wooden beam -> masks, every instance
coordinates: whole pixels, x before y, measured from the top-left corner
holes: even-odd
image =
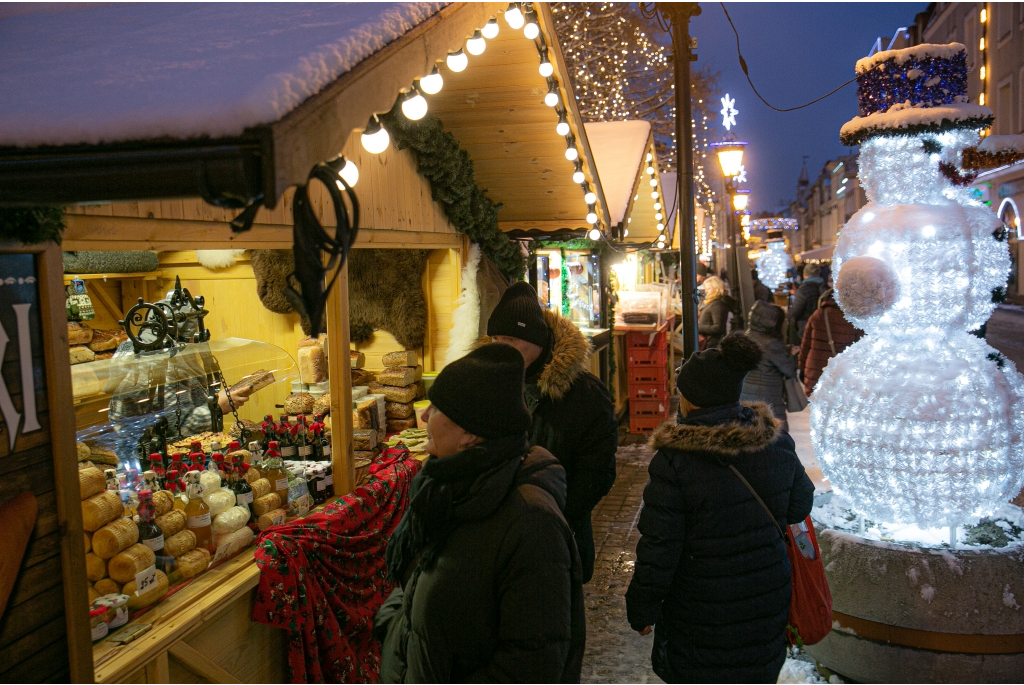
[[[212,683],[222,683],[232,685],[242,685],[240,681],[200,652],[181,640],[169,648],[168,653],[176,658],[182,666],[191,672],[204,678]]]
[[[96,285],[98,286],[93,287],[91,293],[95,297],[107,308],[109,312],[115,315],[115,320],[120,320],[124,318],[124,314],[120,308],[102,286]]]
[[[348,263],[342,266],[336,282],[327,299],[327,327],[328,361],[333,370],[329,375],[329,384],[331,397],[332,457],[332,471],[336,496],[341,497],[352,491],[356,485],[354,469],[352,391],[350,365],[349,294]]]
[[[152,684],[163,684],[170,683],[169,666],[169,660],[168,653],[165,652],[159,655],[154,659],[146,664],[146,673],[147,683]]]

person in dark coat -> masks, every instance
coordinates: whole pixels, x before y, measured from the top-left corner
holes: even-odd
[[[681,368],[676,381],[682,396],[678,423],[665,422],[653,434],[650,443],[657,451],[649,466],[650,480],[644,491],[644,504],[638,524],[640,534],[633,577],[625,597],[630,626],[644,636],[654,627],[653,670],[667,682],[775,682],[786,657],[786,630],[791,598],[790,566],[784,540],[761,506],[729,466],[735,467],[749,482],[782,526],[803,521],[813,505],[813,486],[794,450],[794,441],[781,429],[765,403],[739,403],[744,376],[759,364],[762,354],[758,345],[741,334],[733,334],[722,340],[720,348],[694,354]]]
[[[770,303],[770,304],[774,302],[774,298],[771,290],[764,284],[760,281],[758,271],[754,268],[751,273],[753,288],[753,292],[755,300]]]
[[[375,616],[374,635],[382,641],[380,682],[442,683],[455,682],[579,682],[585,639],[582,569],[571,530],[561,511],[566,501],[565,470],[548,451],[528,444],[529,415],[523,397],[524,365],[521,355],[506,345],[492,344],[476,350],[442,370],[428,393],[431,404],[426,413],[429,458],[411,483],[409,507],[388,543],[386,556],[389,577],[399,584]]]
[[[788,425],[784,392],[784,380],[788,378],[796,378],[797,361],[782,341],[782,327],[785,315],[780,307],[761,301],[754,303],[749,315],[746,335],[761,346],[764,353],[758,366],[748,374],[744,382],[741,401],[762,401],[769,405],[775,418],[779,421],[782,429],[788,432]]]
[[[826,288],[825,281],[819,276],[820,268],[818,264],[807,264],[803,269],[804,280],[797,289],[794,295],[787,314],[787,329],[789,333],[789,341],[791,345],[796,346],[800,344],[807,321],[816,309],[819,297]]]
[[[807,321],[800,347],[799,365],[806,395],[810,396],[829,360],[860,339],[865,333],[847,320],[834,298],[834,289],[827,289],[819,299],[818,308]]]
[[[724,336],[728,333],[729,315],[734,309],[734,302],[726,291],[725,285],[718,277],[709,277],[702,285],[704,292],[704,300],[699,307],[698,318],[698,334],[706,338],[705,350],[716,347]]]
[[[541,308],[536,292],[527,282],[517,282],[506,291],[487,322],[487,339],[513,346],[523,355],[526,365],[526,402],[531,415],[530,444],[543,447],[556,457],[566,471],[567,490],[564,514],[574,534],[583,566],[584,583],[589,582],[593,574],[595,554],[591,517],[592,511],[613,485],[616,475],[616,454],[618,443],[618,423],[611,399],[603,383],[589,371],[591,350],[589,342],[571,320]]]

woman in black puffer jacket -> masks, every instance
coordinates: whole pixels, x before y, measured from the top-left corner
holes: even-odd
[[[721,340],[728,332],[729,314],[735,311],[735,301],[727,293],[724,282],[716,277],[710,277],[703,282],[702,287],[704,291],[704,300],[699,309],[698,320],[698,333],[707,339],[704,349],[716,348]]]
[[[782,526],[804,520],[813,504],[813,487],[795,453],[793,440],[781,430],[765,403],[739,404],[744,376],[761,361],[761,348],[741,334],[726,336],[719,348],[695,354],[682,367],[676,382],[682,396],[679,424],[665,423],[652,435],[651,444],[658,451],[649,465],[650,480],[645,489],[634,575],[626,595],[628,621],[643,636],[654,626],[653,669],[665,682],[775,682],[786,657],[785,629],[790,609],[791,571],[785,544],[773,522],[729,466],[733,466],[748,480]]]
[[[784,314],[781,308],[766,302],[758,301],[752,307],[748,317],[747,336],[759,344],[765,352],[757,367],[746,376],[740,401],[763,401],[769,405],[775,418],[779,420],[782,429],[788,432],[788,425],[784,392],[784,380],[788,378],[796,378],[797,363],[782,341],[782,327],[784,320]]]

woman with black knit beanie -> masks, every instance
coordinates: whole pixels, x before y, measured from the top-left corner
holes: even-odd
[[[521,354],[508,345],[487,344],[443,369],[428,393],[431,404],[425,415],[429,439],[425,450],[431,455],[411,485],[409,507],[387,545],[388,574],[399,586],[376,614],[374,634],[382,643],[380,682],[579,682],[585,639],[582,570],[573,535],[561,512],[565,502],[566,484],[564,468],[544,448],[528,446],[530,419],[524,400],[524,362]]]
[[[643,636],[654,630],[653,669],[665,682],[776,682],[786,654],[785,633],[790,606],[790,565],[780,527],[803,521],[813,504],[813,487],[794,450],[794,444],[764,402],[740,403],[745,376],[759,365],[763,353],[758,343],[737,332],[722,339],[719,348],[695,354],[681,367],[676,384],[682,396],[678,423],[665,422],[653,433],[650,444],[657,451],[649,466],[650,480],[644,491],[634,574],[626,596],[628,621]],[[770,510],[774,522],[745,483],[744,479]]]

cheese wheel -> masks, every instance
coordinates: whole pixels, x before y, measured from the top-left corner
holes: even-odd
[[[217,515],[213,520],[212,525],[213,533],[222,535],[231,533],[245,526],[250,516],[248,508],[240,506],[234,506]]]
[[[263,475],[261,473],[258,468],[253,465],[245,474],[245,479],[247,483],[251,486],[256,482],[261,479],[263,479]]]
[[[160,528],[166,538],[172,536],[185,529],[187,518],[182,510],[173,509],[167,513],[157,518],[155,522]]]
[[[275,491],[254,500],[252,505],[254,515],[260,516],[268,512],[281,507],[282,503],[279,496]]]
[[[193,577],[206,570],[209,565],[211,558],[210,552],[203,548],[199,548],[191,551],[177,559],[178,567],[178,571],[183,579],[188,579]]]
[[[224,546],[228,548],[223,552],[228,557],[246,548],[254,540],[255,535],[249,527],[244,526],[232,532],[215,536],[214,541],[215,546],[219,553]]]
[[[104,491],[106,484],[103,472],[98,468],[94,466],[88,466],[79,469],[80,493],[80,499],[84,500]]]
[[[168,538],[165,536],[164,547],[164,554],[174,557],[181,557],[194,549],[196,544],[197,539],[195,533],[190,530],[183,530]]]
[[[208,497],[204,496],[205,503],[209,506],[211,517],[215,517],[235,506],[235,494],[229,490],[220,489],[214,492]]]
[[[84,544],[85,552],[87,553],[91,552],[92,548],[91,537],[89,533],[83,533],[84,540]]]
[[[139,534],[137,525],[130,518],[122,517],[95,532],[92,539],[93,552],[98,556],[108,560],[138,542]]]
[[[126,550],[112,558],[108,565],[108,571],[111,578],[120,583],[126,583],[134,580],[135,575],[156,564],[155,552],[143,544],[134,544]]]
[[[95,583],[94,586],[95,591],[101,596],[111,594],[119,594],[121,591],[121,584],[117,583],[110,578],[103,578]]]
[[[285,522],[286,518],[286,510],[278,508],[259,516],[258,521],[258,526],[262,532],[273,526]]]
[[[105,491],[99,494],[94,495],[82,501],[83,526],[86,531],[93,532],[98,530],[108,523],[124,516],[124,507],[118,493],[113,491]]]
[[[136,582],[133,580],[125,584],[122,593],[128,595],[129,599],[127,605],[129,609],[133,610],[148,606],[156,602],[167,593],[169,586],[169,582],[167,576],[162,571],[156,570],[156,583],[147,590],[141,595],[136,595]]]
[[[107,564],[106,560],[92,553],[87,553],[85,558],[86,564],[86,575],[89,581],[95,582],[102,579],[107,576]]]
[[[162,490],[153,493],[152,499],[154,507],[154,516],[159,518],[173,509],[173,496],[168,490]]]
[[[272,486],[269,480],[265,478],[262,478],[250,483],[254,500],[258,499],[266,495],[272,491]]]

